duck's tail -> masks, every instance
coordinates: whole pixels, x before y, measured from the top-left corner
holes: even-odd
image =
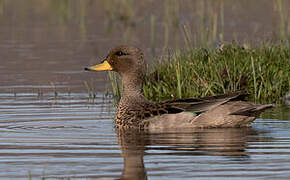
[[[271,104],[262,105],[241,101],[231,101],[217,107],[203,113],[202,113],[195,118],[194,118],[192,122],[191,122],[194,127],[200,127],[204,128],[215,127],[240,127],[247,126],[258,117],[261,112],[265,110],[273,107],[273,105]]]

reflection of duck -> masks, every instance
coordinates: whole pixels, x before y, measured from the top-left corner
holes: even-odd
[[[146,141],[146,138],[144,138],[144,134],[142,132],[132,131],[118,131],[117,129],[118,141],[122,151],[122,155],[124,159],[124,166],[122,176],[121,180],[122,179],[126,179],[131,180],[136,179],[137,180],[147,179],[146,168],[145,170],[143,158],[145,149],[145,145],[149,143],[144,141]]]
[[[143,162],[144,151],[148,151],[146,156],[155,155],[159,154],[159,155],[168,157],[171,156],[179,156],[184,157],[184,155],[191,156],[194,164],[194,156],[207,156],[211,155],[216,156],[224,156],[233,159],[243,161],[249,159],[248,152],[244,150],[247,148],[247,143],[249,140],[249,135],[256,135],[258,132],[248,127],[246,128],[230,128],[208,129],[200,129],[192,134],[192,131],[182,132],[178,131],[167,133],[146,133],[141,131],[137,131],[120,129],[116,129],[118,137],[119,144],[121,148],[124,161],[124,166],[121,180],[122,179],[147,179],[147,173]]]
[[[142,94],[142,84],[145,72],[146,65],[143,58],[143,54],[140,49],[128,46],[121,46],[112,50],[102,64],[86,68],[86,70],[93,70],[97,71],[108,70],[112,70],[118,72],[121,76],[124,87],[124,91],[118,107],[118,111],[114,121],[117,127],[127,128],[150,129],[148,130],[163,129],[181,128],[190,127],[237,127],[246,126],[253,121],[258,114],[265,109],[272,107],[272,105],[259,105],[243,101],[241,101],[244,96],[238,92],[234,93],[202,98],[192,98],[172,100],[159,103],[153,103],[147,100]]]

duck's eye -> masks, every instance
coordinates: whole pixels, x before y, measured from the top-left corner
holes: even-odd
[[[117,51],[116,54],[118,56],[120,56],[127,55],[121,51]]]

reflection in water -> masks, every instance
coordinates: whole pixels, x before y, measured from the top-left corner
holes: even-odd
[[[142,132],[133,131],[124,131],[116,129],[116,130],[118,137],[118,142],[120,146],[122,151],[122,155],[124,159],[124,166],[122,174],[122,179],[147,179],[146,168],[145,170],[143,157],[144,155],[145,147],[148,143],[146,137]]]
[[[259,132],[251,128],[228,128],[224,129],[202,129],[183,132],[178,131],[174,132],[150,134],[133,130],[125,131],[117,129],[116,131],[118,135],[118,141],[122,151],[122,155],[124,159],[124,167],[122,175],[122,179],[147,179],[146,169],[144,165],[144,154],[150,154],[150,151],[157,150],[164,155],[170,156],[175,155],[181,156],[186,155],[193,159],[197,156],[203,155],[216,156],[223,156],[242,161],[247,160],[249,157],[246,151],[248,139],[248,135],[258,135]]]

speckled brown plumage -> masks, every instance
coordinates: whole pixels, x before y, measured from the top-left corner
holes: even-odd
[[[200,98],[190,98],[173,100],[156,103],[151,102],[144,97],[142,93],[142,86],[144,75],[146,71],[146,66],[142,51],[136,47],[126,46],[120,46],[110,51],[103,64],[106,64],[106,68],[96,66],[85,69],[90,70],[112,70],[118,72],[122,79],[124,89],[115,118],[115,123],[116,127],[121,128],[147,129],[153,131],[157,129],[160,130],[176,128],[196,127],[197,128],[222,127],[239,127],[248,125],[265,109],[272,107],[272,105],[259,105],[248,102],[242,101],[245,96],[240,92]]]

